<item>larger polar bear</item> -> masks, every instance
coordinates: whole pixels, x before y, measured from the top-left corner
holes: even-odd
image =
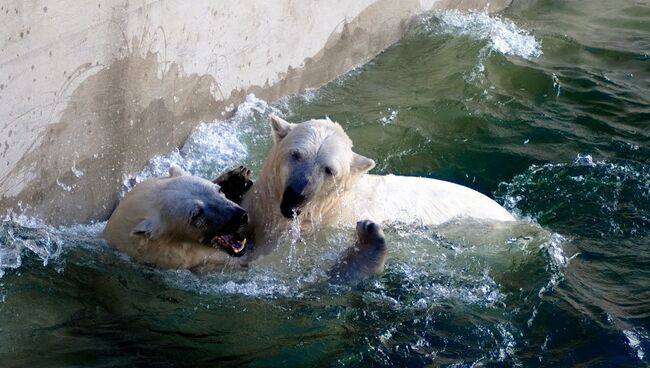
[[[511,214],[487,196],[463,186],[444,181],[426,178],[399,176],[379,176],[366,173],[375,166],[375,161],[352,152],[352,142],[340,125],[328,119],[309,120],[295,125],[275,116],[271,116],[271,121],[274,143],[267,157],[258,180],[244,197],[242,205],[248,212],[251,220],[248,237],[252,239],[257,248],[267,248],[286,232],[294,215],[299,221],[301,230],[308,231],[324,226],[350,225],[361,219],[370,219],[378,223],[398,222],[431,225],[439,225],[458,218],[494,221],[515,221]]]

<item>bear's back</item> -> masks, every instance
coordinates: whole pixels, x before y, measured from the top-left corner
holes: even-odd
[[[515,221],[511,214],[497,203],[488,197],[474,190],[454,183],[428,178],[388,175],[384,176],[364,175],[351,193],[352,198],[348,203],[353,203],[354,218],[368,218],[380,223],[415,223],[425,225],[439,225],[454,219],[464,218],[493,221]]]

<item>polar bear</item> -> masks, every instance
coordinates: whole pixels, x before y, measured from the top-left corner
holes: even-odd
[[[297,124],[290,123],[276,116],[271,116],[273,144],[264,163],[260,176],[249,192],[243,198],[242,205],[249,213],[251,220],[247,234],[254,240],[256,248],[265,248],[286,232],[293,218],[299,222],[301,231],[309,231],[324,226],[336,226],[354,223],[361,219],[370,219],[380,224],[393,222],[424,225],[439,225],[458,218],[492,221],[515,221],[511,214],[487,196],[457,184],[434,179],[391,175],[383,176],[366,174],[376,165],[374,161],[352,151],[352,142],[340,125],[328,119],[316,119]]]
[[[103,237],[112,246],[126,253],[137,261],[166,269],[188,269],[199,272],[221,270],[227,263],[229,267],[245,266],[228,255],[242,255],[246,240],[238,237],[235,233],[248,224],[248,217],[245,210],[225,197],[221,191],[219,185],[198,177],[192,176],[176,166],[172,166],[168,177],[152,178],[136,185],[119,204],[111,216],[104,230]]]

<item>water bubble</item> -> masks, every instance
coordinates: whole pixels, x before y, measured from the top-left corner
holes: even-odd
[[[387,125],[391,123],[397,118],[399,111],[396,109],[387,108],[388,115],[387,116],[383,116],[380,120],[381,124],[383,125]]]

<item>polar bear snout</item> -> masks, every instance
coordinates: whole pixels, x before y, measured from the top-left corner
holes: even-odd
[[[184,228],[179,221],[174,220],[171,217],[167,222],[174,225],[176,233],[185,233],[201,242],[208,241],[217,236],[231,235],[240,231],[248,225],[248,214],[244,209],[228,200],[224,198],[213,198],[209,201],[198,201],[192,211],[189,223],[190,228]],[[193,237],[192,233],[196,233]]]
[[[280,208],[283,216],[290,219],[294,217],[294,213],[296,216],[301,214],[300,208],[304,203],[306,199],[304,192],[304,187],[289,186],[285,190],[283,194],[281,203]]]
[[[229,211],[229,218],[216,235],[224,235],[231,234],[236,232],[247,225],[248,225],[248,217],[247,212],[243,209],[238,206]]]

